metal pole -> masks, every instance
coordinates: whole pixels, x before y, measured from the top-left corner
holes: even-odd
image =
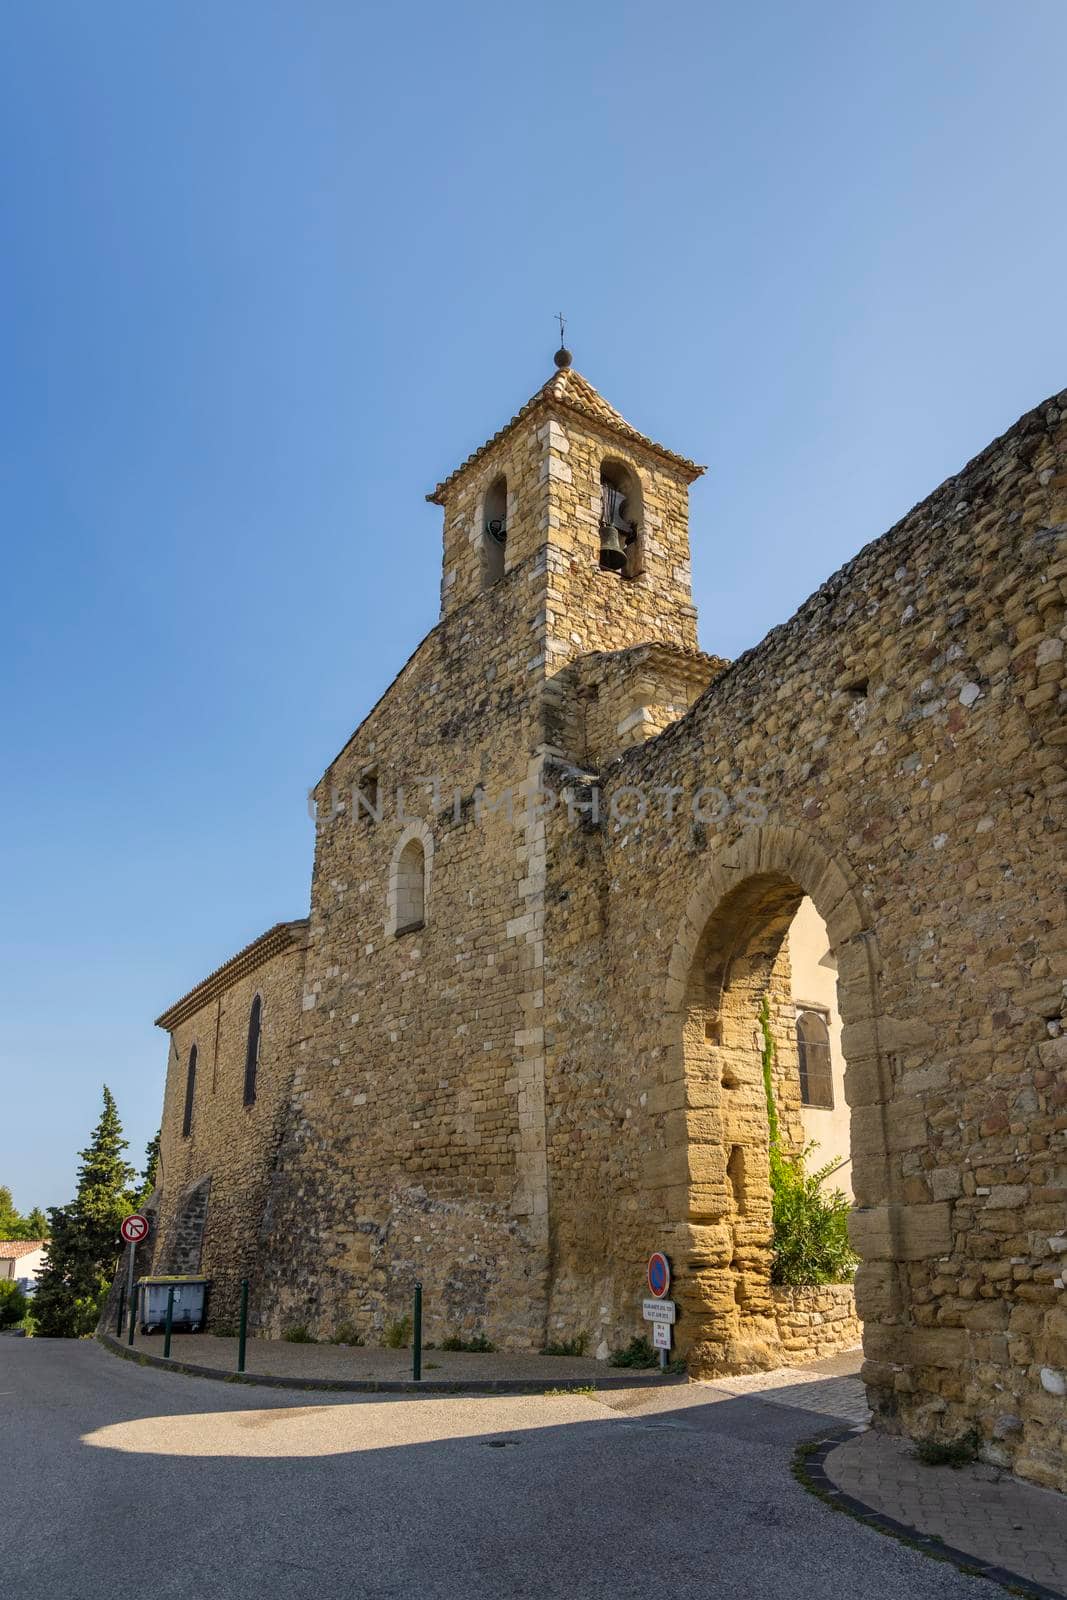
[[[125,1308],[132,1314],[132,1307],[134,1296],[135,1245],[131,1239],[128,1245],[127,1278],[125,1302]],[[121,1339],[123,1315],[120,1307],[119,1331],[118,1335]]]
[[[412,1349],[413,1355],[412,1374],[414,1382],[421,1381],[422,1347],[422,1287],[421,1282],[415,1282],[414,1289],[413,1342]]]
[[[246,1277],[241,1283],[237,1372],[244,1373],[246,1360],[247,1319],[249,1282]]]
[[[163,1354],[164,1358],[170,1358],[173,1315],[174,1293],[174,1285],[170,1284],[168,1288],[168,1293],[165,1326],[165,1337]]]
[[[135,1331],[137,1320],[138,1301],[140,1291],[135,1287],[129,1309],[128,1345],[132,1346],[134,1342]]]

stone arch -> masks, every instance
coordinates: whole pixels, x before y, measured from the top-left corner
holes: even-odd
[[[855,1125],[853,1238],[864,1262],[857,1280],[857,1306],[864,1319],[894,1321],[899,1319],[900,1207],[893,1203],[898,1185],[891,1156],[892,1069],[881,1038],[878,946],[857,888],[821,843],[798,828],[771,824],[750,828],[711,858],[689,898],[673,942],[666,985],[668,1098],[677,1107],[667,1157],[675,1195],[684,1195],[684,1215],[674,1222],[678,1299],[685,1313],[679,1331],[695,1373],[746,1369],[773,1364],[779,1356],[770,1295],[770,1197],[767,1173],[767,1120],[757,1019],[762,996],[775,996],[788,928],[804,895],[810,895],[825,922],[839,963],[839,1005],[844,1021],[846,1091]],[[799,1104],[796,1127],[783,1126],[787,1142],[798,1143]]]

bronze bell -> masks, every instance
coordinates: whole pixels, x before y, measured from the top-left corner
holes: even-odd
[[[615,572],[622,572],[627,564],[627,552],[617,528],[611,525],[606,526],[602,525],[600,531],[600,555],[599,559],[601,568]]]

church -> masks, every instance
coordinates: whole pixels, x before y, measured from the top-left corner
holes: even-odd
[[[1037,1481],[1067,1488],[1063,1403],[1067,1073],[1063,975],[1064,597],[1067,592],[1067,394],[1045,401],[823,584],[790,620],[733,664],[699,650],[691,578],[687,491],[703,468],[631,426],[560,352],[534,396],[428,495],[444,518],[440,619],[328,767],[314,792],[315,854],[308,916],[277,923],[160,1016],[170,1041],[151,1255],[154,1269],[208,1275],[214,1324],[233,1323],[241,1278],[249,1278],[254,1326],[275,1337],[294,1327],[379,1342],[423,1283],[427,1339],[484,1337],[506,1351],[578,1342],[602,1358],[643,1330],[644,1263],[654,1249],[671,1258],[677,1346],[693,1377],[770,1366],[855,1342],[862,1317],[866,1382],[878,1425],[922,1437],[979,1429],[986,1455]],[[768,1079],[783,1142],[836,1164],[861,1262],[855,1284],[789,1295],[771,1281]]]

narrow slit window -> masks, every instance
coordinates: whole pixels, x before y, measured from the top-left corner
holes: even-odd
[[[190,1050],[188,1062],[185,1098],[182,1128],[182,1137],[189,1137],[191,1133],[197,1064],[198,1050],[195,1043]]]
[[[261,1034],[261,1021],[262,1005],[261,998],[257,993],[250,1009],[247,1041],[244,1086],[244,1105],[249,1106],[255,1103],[256,1096]]]
[[[378,767],[374,767],[362,772],[356,785],[355,802],[355,822],[371,825],[378,823],[382,820],[383,811]]]

